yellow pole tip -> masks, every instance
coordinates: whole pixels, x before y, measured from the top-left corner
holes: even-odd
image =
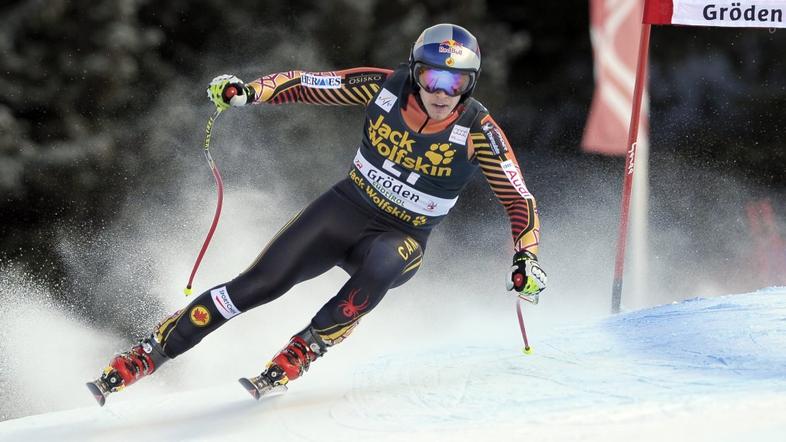
[[[184,289],[184,293],[187,297],[188,296],[192,294],[192,289],[187,287],[187,288]]]
[[[532,348],[530,347],[526,347],[522,349],[522,352],[527,355],[532,354]]]

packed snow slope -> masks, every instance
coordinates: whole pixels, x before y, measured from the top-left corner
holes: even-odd
[[[534,441],[563,440],[639,441],[643,440],[786,441],[786,288],[772,288],[753,293],[683,301],[555,330],[544,336],[531,329],[534,354],[522,355],[520,337],[509,334],[488,339],[489,345],[461,342],[408,351],[400,350],[365,360],[349,369],[319,371],[319,362],[284,395],[256,402],[233,381],[209,388],[157,395],[131,389],[110,398],[104,409],[94,406],[25,417],[0,423],[0,440],[26,441],[43,440],[134,440],[153,441],[198,440],[337,441]],[[536,310],[525,308],[525,317]]]

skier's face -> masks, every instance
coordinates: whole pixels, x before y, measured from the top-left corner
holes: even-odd
[[[433,93],[426,92],[424,88],[419,88],[419,94],[422,102],[429,117],[434,120],[438,121],[445,120],[455,108],[461,98],[461,96],[450,97],[444,91],[438,90]]]

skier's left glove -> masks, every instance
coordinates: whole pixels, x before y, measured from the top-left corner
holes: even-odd
[[[508,291],[515,290],[521,298],[537,304],[539,298],[538,294],[546,288],[547,280],[547,276],[539,264],[535,255],[528,251],[520,251],[515,254],[513,258],[513,264],[506,285]]]
[[[243,106],[251,102],[254,96],[253,91],[238,78],[232,75],[220,75],[212,80],[207,89],[207,97],[211,100],[218,110],[223,111],[228,109],[232,106]]]

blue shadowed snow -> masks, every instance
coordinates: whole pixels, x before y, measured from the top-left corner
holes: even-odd
[[[356,373],[356,387],[349,395],[339,416],[363,415],[364,428],[415,426],[433,428],[465,423],[514,420],[524,414],[528,421],[548,420],[553,413],[581,413],[589,409],[623,410],[627,407],[641,405],[672,406],[715,396],[779,392],[786,395],[786,289],[708,299],[695,299],[616,316],[597,323],[560,330],[557,336],[539,337],[534,355],[526,357],[515,353],[507,347],[474,347],[407,355],[396,354],[368,365]],[[390,394],[403,383],[406,387],[404,394]]]
[[[548,336],[531,329],[535,353],[524,357],[518,335],[491,338],[492,346],[462,345],[461,340],[423,350],[400,351],[348,365],[337,373],[320,372],[318,362],[304,379],[292,384],[289,394],[256,403],[233,381],[213,388],[154,397],[134,393],[134,388],[112,398],[104,409],[94,406],[0,422],[0,440],[97,440],[109,437],[116,440],[191,440],[362,441],[591,440],[616,441],[644,440],[783,441],[786,434],[786,288],[774,288],[748,294],[685,301],[624,314],[591,323],[558,329]],[[532,307],[524,315],[537,315],[537,307]]]
[[[746,389],[750,381],[762,381],[767,384],[783,388],[786,377],[786,298],[786,289],[768,289],[757,293],[719,297],[706,299],[696,298],[677,304],[667,305],[632,313],[609,319],[604,324],[616,338],[622,353],[641,358],[648,365],[655,365],[692,374],[699,373],[721,379],[731,388],[738,383]]]

